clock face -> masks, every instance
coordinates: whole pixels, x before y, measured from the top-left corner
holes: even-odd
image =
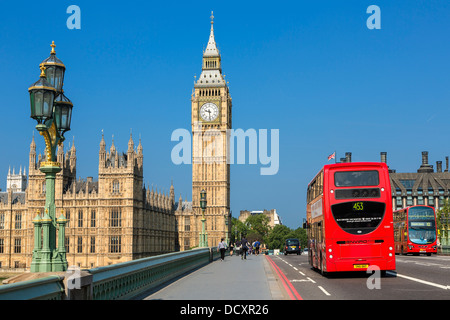
[[[200,115],[203,120],[208,121],[213,121],[218,117],[219,113],[219,109],[217,105],[213,103],[209,102],[204,104],[203,104],[201,108],[200,109]]]

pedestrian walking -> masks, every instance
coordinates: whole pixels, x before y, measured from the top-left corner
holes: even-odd
[[[241,254],[242,246],[241,242],[239,239],[235,244],[236,255],[239,256]]]
[[[230,251],[230,256],[232,256],[233,255],[234,245],[231,241],[230,243],[230,247],[229,245]]]
[[[246,238],[244,236],[241,241],[241,260],[246,260],[248,247],[248,242]]]
[[[258,239],[257,239],[254,244],[255,248],[255,252],[256,256],[258,256],[260,251],[260,243]]]
[[[224,261],[225,253],[227,245],[226,244],[223,238],[222,238],[218,245],[218,251],[220,251],[221,257],[221,261]]]

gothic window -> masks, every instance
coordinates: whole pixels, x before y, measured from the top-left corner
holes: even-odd
[[[65,213],[67,222],[66,225],[67,228],[71,227],[70,226],[70,211],[68,208]],[[66,252],[68,252],[67,250]]]
[[[113,182],[112,191],[114,193],[119,193],[120,191],[120,182],[118,180],[114,180]]]
[[[77,253],[82,253],[83,239],[83,237],[79,236],[77,240]]]
[[[91,238],[90,253],[95,253],[95,237],[92,236]]]
[[[112,208],[110,212],[110,227],[121,227],[121,208]]]
[[[190,217],[185,217],[185,222],[184,231],[190,231]]]
[[[6,214],[2,213],[0,215],[0,229],[4,229],[5,227],[5,215]]]
[[[78,212],[78,227],[81,228],[83,227],[83,212],[84,211],[80,210]]]
[[[91,228],[95,228],[96,226],[96,212],[97,211],[93,210],[91,212]]]
[[[21,253],[21,238],[15,238],[14,241],[14,253]]]
[[[0,254],[3,253],[4,253],[4,239],[2,238],[0,238]]]
[[[22,214],[20,213],[16,213],[15,216],[15,229],[21,229],[22,225]]]
[[[184,241],[184,250],[189,250],[190,248],[190,242],[189,238],[185,238]]]
[[[109,252],[112,253],[121,253],[121,236],[111,236],[109,240]]]

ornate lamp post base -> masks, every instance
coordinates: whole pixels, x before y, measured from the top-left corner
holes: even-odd
[[[206,219],[202,218],[204,219],[201,219],[202,225],[202,231],[199,236],[200,236],[199,241],[199,247],[206,247],[208,246],[208,242],[207,233],[205,230],[205,223]]]
[[[55,184],[56,174],[61,171],[59,163],[51,161],[41,162],[40,171],[45,174],[46,184],[46,192],[45,215],[40,221],[43,231],[43,245],[42,249],[36,251],[36,256],[39,256],[39,260],[34,263],[35,267],[33,269],[42,272],[46,272],[67,271],[67,263],[65,254],[65,250],[61,251],[64,247],[65,222],[65,218],[56,219],[55,198]],[[58,246],[58,249],[56,245],[56,230],[59,229]],[[57,229],[57,224],[59,225]]]

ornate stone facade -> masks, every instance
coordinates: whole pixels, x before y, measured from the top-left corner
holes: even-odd
[[[76,149],[74,144],[65,154],[62,147],[58,148],[57,159],[63,169],[57,175],[55,190],[55,202],[58,215],[61,211],[69,221],[66,230],[65,244],[68,264],[85,268],[92,268],[178,250],[176,222],[174,212],[178,205],[174,200],[174,188],[171,184],[169,194],[147,189],[143,182],[143,148],[140,140],[136,150],[131,135],[128,144],[127,153],[118,152],[113,142],[108,152],[102,135],[99,154],[99,171],[98,182],[91,177],[76,179]],[[42,155],[36,155],[36,145],[33,138],[30,146],[29,161],[29,181],[25,192],[9,189],[5,192],[0,192],[0,258],[1,268],[30,268],[33,245],[33,220],[37,212],[42,216],[45,202],[45,176],[39,169],[40,163],[43,159]]]

